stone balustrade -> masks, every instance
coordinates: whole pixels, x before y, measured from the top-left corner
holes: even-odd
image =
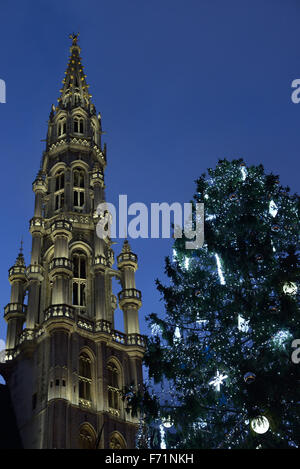
[[[26,316],[27,307],[28,306],[20,303],[10,303],[6,305],[4,309],[4,316],[6,319],[8,315],[11,316]]]
[[[131,252],[126,252],[124,253],[120,253],[117,257],[118,263],[126,261],[130,261],[137,262],[137,255]]]
[[[52,318],[64,317],[72,319],[74,319],[75,315],[74,312],[74,308],[68,305],[64,304],[60,304],[56,305],[52,305],[45,310],[45,321],[46,321]]]
[[[136,299],[141,301],[142,295],[141,296],[141,291],[133,288],[129,288],[131,289],[125,289],[118,293],[119,302],[125,299]]]
[[[71,260],[67,258],[63,257],[57,257],[52,260],[49,265],[49,272],[55,273],[53,271],[55,270],[64,271],[66,270],[72,272],[73,268],[73,264]]]

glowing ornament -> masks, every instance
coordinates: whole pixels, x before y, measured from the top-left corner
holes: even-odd
[[[296,294],[298,289],[296,284],[293,282],[286,282],[283,287],[283,291],[285,294],[294,295]]]
[[[250,384],[255,381],[256,377],[256,375],[255,374],[251,372],[247,372],[244,376],[244,381],[248,384]]]
[[[259,416],[253,419],[252,418],[250,425],[252,429],[255,433],[262,434],[266,433],[269,429],[270,426],[269,423],[268,419],[264,416]]]
[[[201,295],[201,291],[197,290],[195,293],[196,298],[197,297],[200,297]]]
[[[234,193],[232,193],[229,197],[230,200],[232,201],[237,199],[237,195]]]
[[[263,256],[259,254],[255,256],[255,260],[260,263],[263,261]]]
[[[280,229],[279,225],[273,225],[271,228],[272,231],[275,232],[279,232],[280,230]]]
[[[214,386],[218,392],[220,391],[220,387],[223,382],[228,376],[224,374],[221,373],[217,370],[216,376],[207,384]]]

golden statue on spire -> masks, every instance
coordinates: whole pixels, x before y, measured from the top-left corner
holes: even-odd
[[[79,31],[76,35],[75,33],[69,34],[69,38],[72,39],[73,43],[72,41],[72,45],[77,45],[77,41],[79,36]]]

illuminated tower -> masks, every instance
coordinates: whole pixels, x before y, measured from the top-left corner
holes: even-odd
[[[71,54],[57,106],[53,106],[49,117],[46,147],[39,172],[33,184],[35,199],[34,215],[30,222],[32,245],[30,264],[26,268],[22,251],[8,273],[11,286],[11,300],[4,310],[7,326],[6,359],[0,366],[9,388],[24,448],[134,448],[138,420],[126,413],[120,391],[127,385],[139,386],[142,382],[142,360],[144,349],[144,339],[139,330],[138,311],[141,306],[141,292],[135,287],[135,272],[137,268],[137,259],[126,240],[117,259],[117,269],[113,269],[114,257],[110,238],[100,239],[95,232],[99,218],[96,209],[99,203],[104,201],[104,172],[106,165],[106,147],[101,144],[101,118],[92,102],[81,61],[77,35],[72,35]],[[120,282],[119,303],[124,315],[125,333],[114,330],[114,312],[117,306],[117,298],[112,292],[112,280],[115,276]]]

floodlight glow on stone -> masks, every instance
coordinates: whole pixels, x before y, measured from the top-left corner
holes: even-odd
[[[209,382],[209,385],[211,385],[215,387],[218,392],[220,391],[220,387],[223,382],[228,376],[224,374],[221,373],[217,370],[216,376]]]
[[[264,416],[259,416],[253,419],[252,419],[250,424],[252,429],[255,433],[262,434],[266,433],[269,429],[270,426],[269,423],[268,419]]]

